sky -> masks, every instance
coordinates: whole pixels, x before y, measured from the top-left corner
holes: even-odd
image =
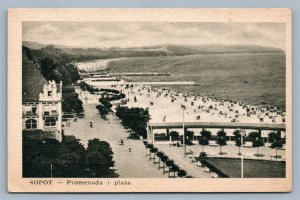
[[[29,41],[43,44],[60,45],[72,47],[97,48],[122,47],[122,48],[160,45],[167,44],[201,45],[204,44],[226,44],[230,45],[243,44],[247,44],[265,46],[279,48],[285,51],[285,24],[281,23],[262,23],[212,22],[47,22],[23,22],[23,41]]]

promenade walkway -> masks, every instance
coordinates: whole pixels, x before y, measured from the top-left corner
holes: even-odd
[[[121,125],[118,120],[115,116],[109,115],[107,121],[101,119],[99,114],[95,107],[96,107],[97,103],[84,102],[85,116],[84,118],[80,119],[76,122],[71,122],[71,127],[64,127],[65,135],[73,135],[80,140],[80,141],[86,148],[89,140],[95,138],[106,141],[111,145],[114,155],[115,166],[117,170],[116,172],[120,175],[121,178],[167,178],[169,174],[162,174],[162,170],[158,170],[157,165],[153,165],[153,162],[149,161],[149,158],[145,156],[145,150],[144,146],[142,142],[138,140],[132,140],[127,138],[129,134]],[[124,146],[119,145],[119,140],[124,139]],[[91,120],[93,123],[93,128],[90,128],[89,123]],[[130,144],[132,148],[132,152],[129,152],[128,147]]]
[[[183,148],[179,148],[172,146],[171,148],[169,145],[163,144],[155,144],[155,148],[156,147],[161,151],[162,151],[171,159],[182,169],[186,170],[188,173],[188,175],[190,175],[195,178],[211,178],[211,174],[209,173],[204,172],[204,168],[199,167],[195,164],[197,163],[192,163],[192,160],[187,157],[184,156]]]

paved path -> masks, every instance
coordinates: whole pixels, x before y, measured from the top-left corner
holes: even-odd
[[[162,169],[158,171],[158,164],[154,165],[153,161],[149,161],[149,158],[145,156],[145,150],[144,146],[142,142],[138,140],[132,140],[127,138],[129,134],[126,131],[118,121],[117,117],[110,115],[108,117],[108,121],[102,120],[96,108],[97,103],[84,103],[85,114],[84,118],[80,119],[76,122],[71,122],[71,127],[64,127],[65,135],[73,135],[80,140],[80,141],[86,148],[89,140],[95,138],[106,141],[111,145],[114,155],[115,166],[117,170],[116,172],[120,175],[121,178],[167,178],[169,174],[162,174]],[[124,146],[119,145],[119,140],[124,139]],[[93,123],[93,128],[90,128],[89,123],[91,120]],[[130,144],[132,148],[132,152],[129,152],[128,147]]]
[[[169,145],[163,144],[155,144],[155,148],[156,147],[161,151],[162,151],[171,159],[182,169],[186,170],[189,173],[187,174],[193,176],[191,177],[200,178],[211,178],[212,175],[209,173],[205,173],[203,168],[197,166],[196,163],[192,163],[192,159],[189,158],[184,156],[184,152],[182,146],[181,148],[175,147],[174,146],[170,147]]]

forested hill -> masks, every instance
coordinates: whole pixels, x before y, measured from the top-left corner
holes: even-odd
[[[167,45],[167,49],[175,54],[187,55],[198,54],[221,54],[240,53],[284,53],[284,51],[280,49],[271,47],[267,47],[254,45],[233,45],[213,44],[208,44],[206,45],[198,45],[193,46],[189,45]]]
[[[80,78],[77,70],[73,65],[69,63],[74,58],[70,56],[65,54],[64,54],[56,49],[46,50],[47,51],[42,50],[36,51],[38,50],[32,50],[27,47],[23,46],[22,48],[23,68],[24,73],[28,72],[32,66],[35,66],[35,71],[39,70],[40,73],[35,72],[33,75],[39,77],[42,75],[45,80],[54,80],[58,83],[59,81],[63,81],[64,85],[69,85],[75,82]],[[29,77],[24,77],[25,79],[29,79]]]
[[[254,45],[228,45],[218,44],[196,45],[162,45],[139,47],[122,48],[118,47],[104,48],[88,48],[68,47],[53,45],[47,45],[24,41],[23,45],[31,49],[32,49],[32,54],[41,59],[45,55],[51,56],[54,59],[60,60],[62,62],[68,63],[75,60],[79,61],[83,61],[95,59],[117,58],[128,57],[146,57],[169,56],[193,55],[200,54],[218,54],[241,53],[284,53],[284,51],[280,49],[271,47],[267,47]]]

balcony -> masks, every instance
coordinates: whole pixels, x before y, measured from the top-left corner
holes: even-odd
[[[22,117],[25,118],[31,118],[34,117],[32,118],[38,117],[38,114],[36,112],[26,111],[28,112],[23,112]]]
[[[48,112],[47,111],[43,113],[43,117],[58,117],[59,116],[58,112],[54,111]]]

